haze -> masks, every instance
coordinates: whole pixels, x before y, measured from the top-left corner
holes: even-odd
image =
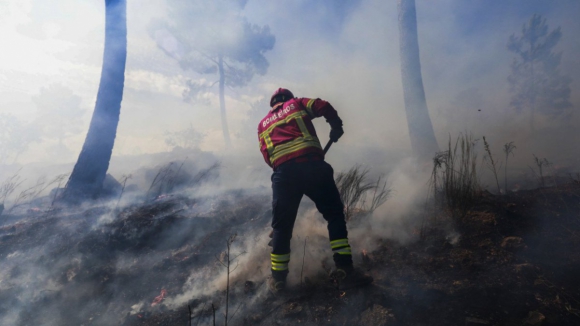
[[[345,122],[345,136],[329,155],[329,159],[338,169],[345,169],[356,163],[382,162],[388,156],[404,157],[410,150],[400,77],[396,2],[387,1],[279,1],[249,0],[242,13],[252,24],[268,25],[276,40],[273,50],[264,53],[271,66],[264,76],[256,75],[246,87],[226,89],[226,102],[234,152],[249,160],[249,164],[266,170],[256,145],[255,125],[269,107],[252,112],[251,105],[270,96],[277,87],[288,87],[297,96],[322,98],[332,102]],[[559,160],[561,164],[571,164],[571,155],[578,152],[573,131],[578,124],[578,114],[573,114],[571,119],[542,119],[539,128],[547,130],[537,148],[527,148],[527,116],[511,110],[507,77],[513,56],[506,47],[509,35],[520,32],[533,13],[542,14],[551,29],[561,26],[563,36],[556,49],[563,52],[561,70],[571,77],[573,112],[580,106],[580,44],[578,40],[580,3],[576,1],[503,1],[417,0],[417,8],[421,61],[428,106],[440,147],[444,148],[450,135],[454,137],[460,132],[472,132],[477,139],[485,135],[496,148],[507,141],[515,141],[521,149],[539,156]],[[2,165],[13,168],[27,163],[74,164],[86,135],[98,88],[104,41],[104,1],[81,1],[5,0],[0,3],[0,36],[4,45],[0,53],[0,115],[13,126],[3,143]],[[157,46],[146,29],[154,19],[168,17],[165,0],[128,1],[128,51],[125,90],[113,157],[170,151],[166,134],[190,127],[205,136],[197,145],[201,150],[224,154],[224,143],[220,124],[217,86],[200,95],[204,101],[185,102],[182,97],[186,80],[213,83],[217,77],[183,70]],[[323,143],[327,140],[328,126],[320,118],[317,124]],[[8,139],[23,138],[19,143],[26,148],[11,148]]]

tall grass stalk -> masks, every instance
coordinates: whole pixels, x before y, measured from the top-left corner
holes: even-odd
[[[231,247],[237,236],[237,234],[233,234],[227,239],[226,244],[226,251],[223,253],[221,258],[216,257],[216,259],[222,266],[226,268],[227,276],[226,292],[225,303],[225,311],[224,318],[225,316],[225,321],[224,325],[227,326],[230,319],[228,319],[229,309],[230,280],[230,275],[238,268],[238,264],[233,268],[231,268],[231,263],[241,255],[246,254],[245,250],[232,258],[231,255]],[[234,312],[234,316],[237,311]]]
[[[504,176],[504,185],[506,193],[507,193],[507,170],[508,160],[510,153],[513,157],[513,153],[516,148],[513,141],[510,142],[505,144],[504,145],[503,149],[505,156]]]
[[[303,277],[303,272],[305,260],[306,244],[307,244],[308,236],[307,236],[304,241],[303,257],[301,270],[300,279],[300,288],[302,291]]]
[[[484,135],[483,137],[484,145],[485,152],[487,153],[485,157],[484,155],[484,160],[488,165],[488,167],[492,172],[494,176],[496,182],[498,194],[501,194],[501,189],[499,184],[498,175],[497,171],[498,169],[492,155],[489,144],[486,139]]]
[[[132,174],[127,174],[129,175],[123,175],[121,179],[122,181],[122,187],[116,204],[115,209],[117,208],[119,204],[125,189],[127,181],[132,178]]]
[[[460,134],[453,146],[450,136],[447,150],[436,154],[433,160],[434,165],[430,182],[431,188],[436,202],[442,203],[450,212],[453,219],[462,219],[473,205],[479,190],[479,184],[477,176],[477,155],[474,148],[475,143],[471,135],[466,135]]]
[[[175,162],[170,162],[168,165],[161,167],[156,175],[153,180],[146,194],[145,198],[145,202],[147,202],[158,197],[162,191],[163,182],[172,171],[172,167]],[[153,193],[155,187],[158,188],[154,195],[150,195]]]
[[[545,183],[543,171],[543,168],[546,167],[550,166],[552,164],[545,158],[541,159],[534,155],[533,153],[534,161],[534,162],[538,168],[539,174],[540,183],[541,187],[545,187]]]

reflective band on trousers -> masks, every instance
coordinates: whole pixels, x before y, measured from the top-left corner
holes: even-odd
[[[348,240],[349,239],[346,238],[342,239],[338,239],[330,241],[331,247],[334,253],[336,253],[342,255],[352,255],[351,248],[349,244],[348,245]]]
[[[281,271],[286,270],[288,269],[288,265],[290,258],[290,254],[282,254],[280,255],[271,253],[271,258],[272,270],[277,271]]]
[[[348,243],[348,239],[346,238],[342,238],[344,239],[338,239],[330,241],[331,247],[333,249],[349,245]]]

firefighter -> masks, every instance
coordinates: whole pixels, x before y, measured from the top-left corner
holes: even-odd
[[[336,268],[331,274],[332,278],[337,280],[342,289],[371,283],[373,279],[353,267],[351,248],[348,241],[346,223],[341,199],[333,177],[333,168],[324,159],[324,153],[311,120],[323,116],[331,126],[330,139],[335,143],[343,134],[342,121],[333,107],[326,101],[320,99],[296,98],[289,89],[279,88],[272,96],[270,102],[271,109],[258,125],[258,134],[260,147],[264,160],[274,171],[271,177],[273,194],[271,271],[273,276],[267,281],[270,289],[274,294],[285,290],[290,258],[290,242],[297,213],[301,198],[305,195],[311,198],[328,224],[329,239]]]

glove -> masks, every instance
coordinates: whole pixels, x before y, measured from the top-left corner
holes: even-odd
[[[337,128],[335,128],[331,129],[330,134],[330,138],[333,142],[337,142],[339,139],[344,133],[342,126]]]
[[[331,125],[331,129],[329,137],[333,142],[337,142],[339,139],[344,133],[342,126],[342,120],[338,118],[337,119],[330,121],[327,122]]]

